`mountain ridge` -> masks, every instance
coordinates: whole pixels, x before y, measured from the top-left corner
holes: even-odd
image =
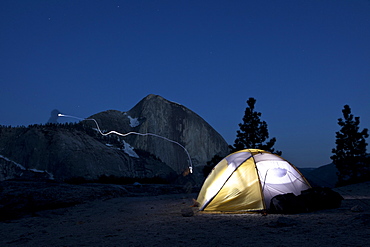
[[[124,133],[132,132],[145,133],[154,133],[179,143],[179,145],[151,136],[130,135],[124,138],[116,135],[102,136],[96,131],[97,127],[93,121],[82,121],[78,123],[66,125],[50,124],[16,128],[0,127],[0,155],[14,161],[28,169],[35,169],[48,172],[58,180],[65,180],[77,177],[92,180],[104,176],[131,177],[159,177],[172,180],[186,173],[189,164],[187,155],[181,147],[182,145],[190,153],[191,161],[195,169],[191,179],[200,183],[203,179],[201,169],[215,154],[223,156],[228,155],[228,145],[221,135],[197,114],[180,104],[169,101],[160,96],[151,94],[141,100],[128,111],[108,110],[92,115],[89,119],[94,118],[103,132],[112,130]],[[0,172],[5,172],[3,168]]]

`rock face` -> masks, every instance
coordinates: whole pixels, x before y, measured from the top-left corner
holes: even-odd
[[[27,169],[21,165],[15,162],[10,160],[4,156],[0,155],[0,181],[23,178],[21,179],[24,179],[37,181],[40,180],[48,180],[53,179],[53,175],[45,171],[41,171],[36,169]]]
[[[0,172],[4,172],[5,167],[21,170],[13,164],[18,164],[26,170],[46,171],[57,180],[64,180],[79,177],[90,180],[105,176],[140,178],[160,177],[165,179],[178,176],[187,171],[190,162],[185,148],[191,157],[191,162],[195,168],[193,178],[198,181],[202,179],[201,168],[216,154],[223,156],[228,154],[228,146],[225,140],[207,123],[199,116],[182,105],[171,102],[157,95],[148,95],[129,111],[125,112],[110,110],[96,114],[90,117],[95,119],[103,132],[114,130],[123,133],[133,132],[142,133],[150,133],[154,135],[130,135],[123,137],[115,134],[104,137],[97,132],[94,121],[83,121],[79,124],[63,125],[48,124],[17,128],[0,128],[0,154],[3,158],[2,162],[8,166],[1,165]]]
[[[113,175],[119,177],[141,177],[141,169],[144,165],[153,172],[146,172],[147,177],[165,176],[173,171],[167,166],[161,162],[150,158],[144,159],[134,159],[121,150],[106,144],[104,139],[100,141],[73,126],[69,128],[53,125],[49,126],[36,126],[25,128],[16,129],[14,135],[11,135],[6,138],[2,135],[0,143],[1,154],[7,158],[8,162],[3,161],[4,165],[0,167],[3,174],[9,174],[3,170],[12,164],[14,178],[20,178],[24,175],[24,171],[45,171],[58,180],[67,180],[73,178],[83,178],[87,180],[94,180],[104,175],[108,176]],[[14,167],[14,164],[18,164],[24,168],[23,170]]]
[[[190,164],[189,158],[187,152],[189,153],[192,164],[196,171],[195,176],[201,179],[201,171],[197,170],[198,167],[202,167],[216,154],[223,156],[227,155],[229,151],[228,145],[221,135],[217,132],[205,121],[201,117],[184,106],[167,100],[160,96],[151,94],[143,99],[130,110],[126,112],[112,111],[106,111],[90,117],[96,119],[102,129],[107,131],[112,130],[116,130],[122,133],[127,133],[131,131],[139,133],[150,133],[169,139],[170,141],[151,135],[132,135],[122,138],[135,149],[139,149],[144,150],[154,155],[174,170],[178,174],[185,173]],[[185,147],[186,151],[181,146]]]
[[[0,155],[0,181],[8,180],[9,179],[13,179],[17,177],[17,175],[22,173],[25,169],[24,167],[19,164],[8,159],[7,158]]]
[[[91,117],[97,120],[105,130],[118,130],[123,133],[134,131],[140,133],[153,133],[177,142],[186,148],[190,155],[194,166],[204,165],[216,154],[223,156],[228,153],[228,146],[225,140],[206,122],[199,116],[187,108],[179,104],[171,102],[157,95],[148,95],[130,110],[123,113],[116,111],[108,111],[97,114]],[[179,145],[160,138],[155,136],[150,136],[130,135],[125,139],[132,147],[150,152],[159,158],[177,172],[182,172],[188,167],[189,163],[186,151]]]
[[[152,132],[171,139],[182,144],[189,152],[194,166],[204,165],[216,154],[223,156],[228,154],[228,145],[221,135],[214,130],[210,125],[199,116],[185,107],[176,103],[170,102],[159,96],[153,95],[149,95],[128,112],[130,116],[140,119],[139,124],[136,128],[141,132]],[[136,137],[133,146],[149,151],[157,156],[176,171],[182,171],[183,167],[187,165],[187,157],[184,152],[177,146],[164,141],[149,137],[145,138]]]

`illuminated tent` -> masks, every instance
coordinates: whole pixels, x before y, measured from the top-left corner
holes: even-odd
[[[302,190],[305,190],[311,187],[307,181],[297,169],[287,161],[279,156],[266,151],[255,149],[245,149],[229,155],[219,162],[207,177],[196,200],[199,204],[199,210],[204,211],[222,211],[226,212],[247,211],[261,211],[268,210],[270,206],[270,202],[273,197],[280,194],[292,193],[296,195],[300,194]]]

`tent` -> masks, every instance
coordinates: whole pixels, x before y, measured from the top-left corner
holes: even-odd
[[[230,154],[218,163],[205,180],[197,199],[200,211],[222,211],[226,212],[251,211],[264,211],[269,209],[271,200],[274,196],[282,194],[291,193],[298,195],[303,191],[311,187],[307,181],[299,171],[290,163],[278,155],[265,151],[257,149],[246,149]]]

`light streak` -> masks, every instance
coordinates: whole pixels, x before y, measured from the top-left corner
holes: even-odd
[[[107,135],[115,134],[120,136],[125,137],[132,134],[142,136],[152,136],[160,138],[170,142],[178,145],[182,148],[183,148],[188,157],[189,165],[189,167],[188,167],[191,174],[193,171],[193,167],[190,155],[186,148],[181,144],[175,141],[159,135],[152,133],[146,132],[148,133],[130,132],[124,134],[113,130],[106,133],[102,132],[96,120],[92,118],[81,118],[73,116],[60,113],[59,112],[58,117],[62,117],[73,118],[83,121],[87,120],[94,121],[95,124],[99,133],[104,136],[109,136]]]

